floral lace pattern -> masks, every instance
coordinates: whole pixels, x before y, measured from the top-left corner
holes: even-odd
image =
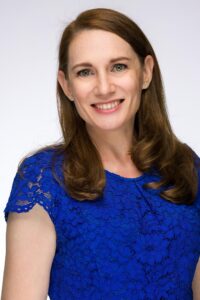
[[[33,155],[25,160],[20,169],[23,175],[17,173],[14,179],[10,195],[4,212],[6,222],[10,211],[23,213],[28,211],[38,202],[48,213],[55,227],[57,238],[56,252],[51,269],[49,289],[49,296],[51,300],[156,300],[192,300],[192,281],[197,263],[200,255],[200,191],[192,205],[177,205],[163,199],[159,196],[158,191],[148,190],[143,187],[143,183],[159,180],[159,176],[154,173],[145,173],[137,178],[125,178],[105,170],[106,178],[106,185],[103,196],[93,201],[77,201],[69,196],[53,177],[51,169],[51,161],[53,150],[48,150]],[[59,173],[62,165],[58,163],[56,167]]]

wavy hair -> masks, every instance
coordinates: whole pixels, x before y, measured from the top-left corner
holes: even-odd
[[[58,69],[63,71],[67,79],[68,59],[68,50],[70,44],[77,34],[83,30],[99,29],[111,32],[116,34],[129,43],[138,56],[139,60],[143,65],[146,55],[152,55],[154,62],[154,66],[152,79],[148,88],[142,91],[140,106],[135,116],[134,131],[134,141],[129,152],[132,160],[139,170],[144,172],[148,172],[154,169],[160,174],[160,182],[152,182],[145,184],[145,188],[157,189],[161,188],[160,196],[169,201],[178,204],[182,203],[189,204],[193,203],[197,193],[198,183],[198,176],[194,158],[195,154],[191,148],[176,137],[171,128],[166,108],[164,91],[161,74],[157,59],[153,49],[150,43],[145,35],[135,22],[125,15],[117,11],[103,8],[97,8],[88,10],[83,12],[64,29],[59,46],[59,64]],[[72,197],[80,201],[86,200],[93,200],[102,195],[106,181],[103,165],[99,154],[86,129],[85,123],[78,114],[74,105],[67,97],[64,93],[58,81],[57,82],[57,103],[60,123],[64,140],[57,148],[64,156],[63,166],[64,184],[68,194]]]

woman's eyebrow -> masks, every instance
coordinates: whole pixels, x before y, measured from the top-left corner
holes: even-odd
[[[111,63],[115,62],[119,60],[131,60],[131,58],[122,56],[120,57],[118,57],[110,60]]]
[[[73,70],[78,67],[92,67],[92,64],[88,62],[84,62],[76,64],[71,68]],[[119,57],[115,58],[114,58],[110,60],[110,64],[111,63],[121,60],[131,60],[131,58],[122,56]]]

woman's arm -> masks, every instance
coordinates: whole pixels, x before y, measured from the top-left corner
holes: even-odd
[[[2,293],[1,300],[43,300],[47,299],[50,271],[56,247],[56,235],[54,226],[47,213],[40,205],[36,204],[29,212],[23,213],[9,213],[7,224],[6,237],[6,252]]]
[[[192,285],[193,295],[193,300],[200,300],[200,259],[199,259],[196,269],[194,276]]]

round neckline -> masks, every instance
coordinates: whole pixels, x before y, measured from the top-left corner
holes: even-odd
[[[139,181],[143,180],[146,176],[146,174],[144,171],[140,176],[134,177],[125,177],[118,174],[112,172],[105,169],[104,168],[105,173],[111,177],[114,177],[112,178],[117,179],[123,181]]]

